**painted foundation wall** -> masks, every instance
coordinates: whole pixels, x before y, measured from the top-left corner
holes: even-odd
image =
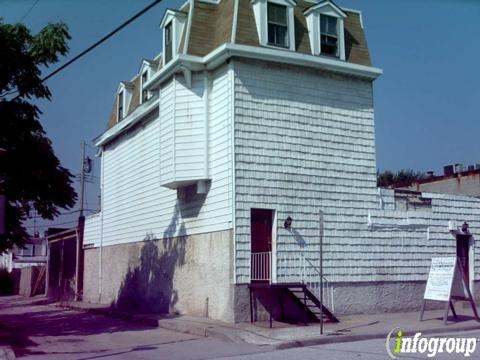
[[[84,300],[88,302],[110,304],[117,308],[149,313],[169,313],[188,314],[196,316],[207,316],[211,318],[230,322],[234,321],[233,304],[233,288],[231,284],[233,263],[231,257],[233,250],[233,239],[231,230],[212,233],[164,239],[147,238],[144,242],[129,243],[85,250]],[[100,270],[100,250],[102,259]]]

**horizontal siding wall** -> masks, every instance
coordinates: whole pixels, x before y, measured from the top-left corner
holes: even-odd
[[[210,75],[211,91],[209,98],[209,135],[211,139],[209,150],[209,168],[211,185],[206,197],[199,196],[186,200],[177,200],[176,191],[160,186],[160,175],[168,171],[171,167],[169,158],[160,157],[160,150],[164,145],[160,136],[160,127],[172,127],[173,115],[171,109],[173,99],[172,82],[165,85],[160,94],[160,116],[122,136],[103,150],[103,168],[104,184],[102,217],[87,218],[85,244],[98,246],[100,242],[104,245],[109,245],[140,241],[149,238],[162,238],[232,229],[232,189],[231,174],[232,170],[231,117],[230,107],[232,102],[230,79],[227,68],[223,68]],[[103,230],[103,238],[100,230],[100,225]]]
[[[480,204],[478,199],[435,194],[427,194],[433,199],[431,210],[397,211],[393,194],[381,192],[376,186],[375,140],[372,89],[369,82],[296,67],[249,62],[235,61],[235,102],[236,266],[237,282],[248,282],[250,271],[250,208],[273,209],[277,211],[277,254],[280,259],[301,253],[318,265],[320,210],[323,214],[324,242],[324,272],[329,281],[358,281],[424,280],[428,271],[429,261],[433,255],[455,255],[455,241],[448,231],[448,220],[466,221],[472,224],[472,232],[480,234],[478,226]],[[292,231],[283,229],[283,222],[289,216],[293,218]],[[279,267],[278,280],[287,275],[288,270]]]

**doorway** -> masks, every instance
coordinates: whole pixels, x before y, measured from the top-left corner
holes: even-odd
[[[456,237],[456,254],[459,261],[464,274],[465,274],[468,286],[471,288],[470,281],[470,258],[469,254],[470,250],[470,241],[471,235],[467,235],[457,234]]]
[[[251,209],[251,282],[270,282],[272,279],[272,270],[271,266],[272,262],[272,244],[273,236],[274,210],[266,209]]]

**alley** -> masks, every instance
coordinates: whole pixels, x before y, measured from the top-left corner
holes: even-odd
[[[224,343],[220,341],[175,332],[163,329],[137,325],[125,322],[121,320],[55,307],[51,305],[42,305],[18,296],[0,297],[0,345],[11,345],[17,358],[34,359],[142,359],[146,358],[163,359],[189,359],[194,358],[203,359],[226,356],[239,355],[262,351],[260,347]]]

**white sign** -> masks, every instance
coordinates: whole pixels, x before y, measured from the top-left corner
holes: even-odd
[[[424,299],[426,300],[449,301],[456,267],[456,257],[436,257],[432,259],[431,266],[424,295]]]

